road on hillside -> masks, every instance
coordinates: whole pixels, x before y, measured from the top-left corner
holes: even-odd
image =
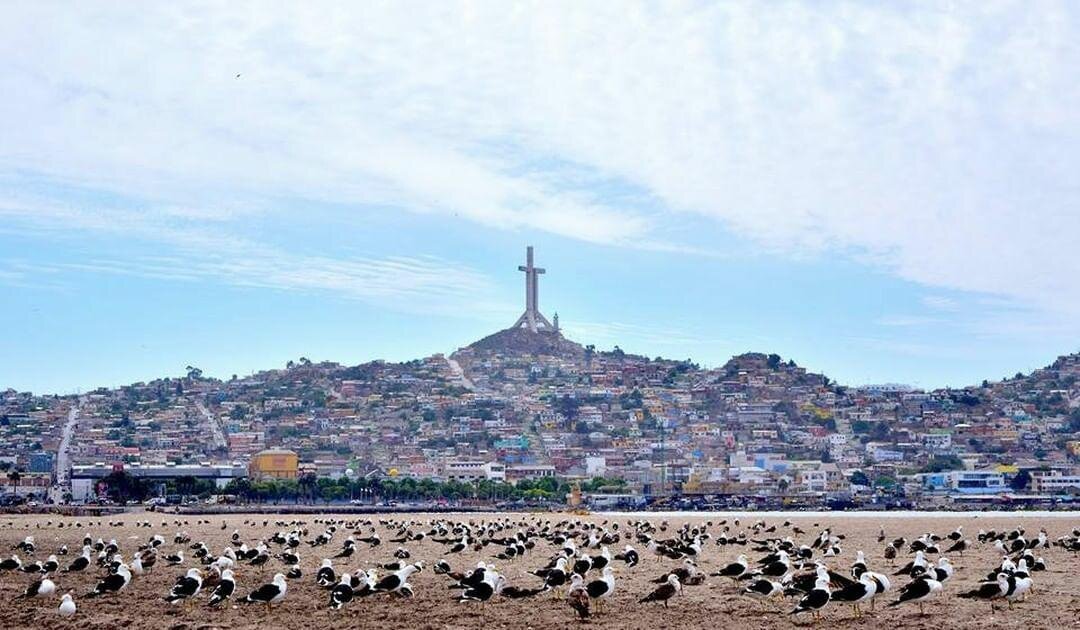
[[[212,414],[202,401],[196,400],[195,403],[199,411],[204,417],[211,431],[212,437],[215,447],[220,448],[227,448],[227,442],[222,425],[219,419]]]
[[[467,389],[471,391],[476,389],[472,381],[468,378],[460,364],[455,360],[451,358],[447,358],[447,361],[451,370],[454,374],[463,384]]]
[[[62,433],[56,456],[55,466],[56,476],[56,482],[49,492],[50,499],[55,503],[61,503],[65,493],[70,492],[70,472],[69,451],[78,420],[81,407],[81,400],[77,399],[69,411]]]

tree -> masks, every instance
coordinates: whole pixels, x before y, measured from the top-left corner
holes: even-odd
[[[224,490],[225,494],[234,494],[244,501],[251,501],[253,490],[252,483],[247,477],[234,479],[228,483]]]
[[[106,493],[110,498],[119,503],[125,503],[131,500],[138,501],[143,501],[150,492],[142,480],[123,470],[117,470],[102,479],[107,488]]]
[[[860,470],[856,470],[851,477],[851,483],[854,485],[867,486],[868,488],[871,484],[870,480],[864,472]]]
[[[875,441],[880,441],[887,440],[890,435],[890,430],[886,422],[883,421],[873,422],[870,432],[871,439]]]
[[[879,476],[874,482],[874,486],[885,489],[891,489],[895,487],[897,483],[895,479],[891,477],[885,476]]]
[[[1080,407],[1072,411],[1069,416],[1069,421],[1068,430],[1071,432],[1076,433],[1080,432]]]
[[[1027,490],[1031,482],[1031,475],[1027,470],[1023,470],[1016,474],[1010,482],[1010,487],[1016,491],[1022,491]]]
[[[921,472],[928,473],[935,473],[954,470],[959,470],[963,468],[963,462],[958,456],[952,455],[940,455],[935,457],[922,468]]]
[[[19,482],[21,479],[21,473],[17,469],[13,469],[7,473],[7,477],[13,488],[12,494],[18,495],[18,490]]]
[[[775,370],[779,368],[781,361],[780,355],[774,353],[768,355],[767,360],[767,365],[770,369]]]
[[[309,502],[313,500],[314,496],[314,492],[317,486],[317,478],[315,474],[307,473],[300,476],[297,481],[298,490],[298,494],[297,498],[299,499],[301,494]]]

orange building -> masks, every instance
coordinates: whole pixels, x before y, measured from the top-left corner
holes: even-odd
[[[298,454],[294,451],[283,449],[267,449],[254,454],[250,460],[248,469],[250,478],[254,480],[271,479],[294,479],[298,477],[299,461]]]

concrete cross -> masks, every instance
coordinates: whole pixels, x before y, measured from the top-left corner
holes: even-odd
[[[524,325],[529,331],[534,332],[541,330],[554,330],[552,324],[540,313],[538,303],[538,275],[545,273],[545,269],[534,266],[534,260],[533,247],[528,245],[526,265],[518,267],[519,271],[525,272],[526,278],[525,290],[526,304],[525,311],[517,321],[513,327],[520,327]]]

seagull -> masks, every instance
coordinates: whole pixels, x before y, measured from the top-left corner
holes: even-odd
[[[858,579],[863,572],[867,571],[867,566],[864,553],[861,549],[856,552],[856,558],[851,567],[851,576]]]
[[[559,557],[556,562],[556,566],[548,571],[542,576],[545,581],[545,589],[556,589],[566,583],[568,579],[568,575],[566,570],[567,562],[565,557]]]
[[[877,585],[871,575],[864,571],[859,577],[858,581],[843,588],[838,591],[831,594],[831,599],[834,601],[851,603],[856,617],[860,616],[859,604],[873,599],[877,593]]]
[[[1025,599],[1028,592],[1032,589],[1033,583],[1030,577],[1026,574],[1022,575],[1018,572],[1009,578],[1009,590],[1005,595],[1010,607],[1013,601]]]
[[[925,614],[924,609],[924,602],[939,595],[943,588],[941,582],[924,574],[903,587],[899,599],[889,604],[891,608],[907,602],[914,602],[919,604],[920,615]]]
[[[353,555],[355,548],[356,542],[351,536],[344,541],[343,548],[339,553],[334,556],[334,558],[347,558]]]
[[[85,569],[89,566],[91,559],[91,548],[88,546],[83,546],[82,553],[79,557],[74,558],[67,568],[63,569],[62,572],[79,572]]]
[[[354,597],[366,597],[374,593],[374,588],[378,581],[377,574],[374,569],[369,569],[365,572],[357,570],[355,577],[349,582],[353,589],[353,593]]]
[[[179,577],[168,595],[163,599],[170,603],[175,603],[192,598],[198,595],[202,588],[202,577],[199,570],[195,568],[190,568],[186,575]]]
[[[763,608],[765,607],[765,601],[773,598],[783,593],[784,587],[782,583],[763,578],[755,580],[743,590],[744,594],[758,600]]]
[[[59,567],[59,563],[56,555],[49,555],[49,556],[45,563],[44,562],[40,570],[44,573],[48,573],[55,572]]]
[[[677,576],[673,574],[669,574],[666,582],[658,587],[651,593],[638,601],[642,603],[657,601],[663,602],[665,608],[668,608],[668,600],[681,590],[681,585]]]
[[[613,593],[615,584],[612,567],[605,567],[602,571],[602,578],[589,582],[586,586],[586,590],[590,599],[597,601],[598,608],[602,608],[603,602]]]
[[[799,602],[796,607],[790,614],[794,615],[809,611],[815,620],[820,612],[829,602],[831,597],[828,577],[820,576],[816,580],[814,588],[809,591]]]
[[[126,564],[120,564],[117,568],[116,572],[109,575],[103,579],[95,586],[94,590],[87,594],[86,597],[96,597],[106,593],[118,592],[127,587],[131,580],[131,574],[129,569]]]
[[[710,575],[717,577],[727,577],[735,581],[747,572],[749,564],[747,558],[744,554],[740,554],[737,558],[735,562],[729,564],[718,571]]]
[[[572,575],[571,585],[567,594],[567,599],[569,604],[575,611],[578,615],[580,620],[584,620],[590,616],[590,600],[581,575],[576,573]]]
[[[29,585],[22,594],[16,597],[16,599],[27,598],[44,598],[52,595],[56,592],[56,587],[52,580],[47,577],[43,577]]]
[[[74,615],[77,610],[75,603],[70,593],[65,593],[62,598],[62,600],[57,610],[57,614],[62,617],[68,617]]]
[[[946,553],[950,553],[957,552],[962,558],[963,552],[967,547],[967,541],[961,538],[944,551]]]
[[[786,552],[782,550],[776,553],[777,559],[767,564],[761,569],[761,573],[766,576],[779,578],[787,574],[790,569],[790,563],[789,556]]]
[[[488,601],[505,582],[504,577],[492,571],[485,571],[484,578],[481,582],[464,590],[459,597],[458,602],[477,601],[482,603]]]
[[[615,555],[614,559],[624,561],[628,567],[634,567],[640,560],[638,553],[632,546],[626,544],[623,553]]]
[[[250,593],[243,599],[238,601],[245,603],[265,603],[268,609],[272,609],[273,604],[280,603],[284,598],[287,592],[287,583],[283,574],[277,573],[271,582],[263,585]]]
[[[407,565],[398,571],[381,579],[375,586],[373,590],[377,593],[395,593],[401,590],[407,583],[407,579],[413,574],[421,570],[423,565],[420,561],[414,564]]]
[[[329,606],[332,610],[339,610],[342,606],[351,601],[354,595],[354,591],[352,585],[352,576],[346,572],[342,577],[340,582],[334,586],[330,593]]]
[[[232,570],[226,569],[222,571],[220,581],[211,593],[209,604],[211,606],[215,606],[228,599],[235,591],[235,582]]]
[[[927,562],[923,550],[915,551],[915,558],[898,571],[893,574],[896,575],[907,575],[914,577],[926,571],[927,567]]]
[[[937,566],[930,569],[929,573],[938,581],[942,583],[946,582],[954,574],[954,568],[947,557],[942,557],[938,559]]]
[[[321,587],[326,588],[332,588],[335,584],[337,580],[336,574],[333,568],[331,559],[327,558],[322,560],[322,563],[316,574],[316,584]]]
[[[874,596],[870,599],[871,610],[874,610],[875,601],[877,597],[891,590],[891,583],[888,577],[884,574],[871,571],[867,571],[865,574],[870,576],[874,583],[876,588]]]

